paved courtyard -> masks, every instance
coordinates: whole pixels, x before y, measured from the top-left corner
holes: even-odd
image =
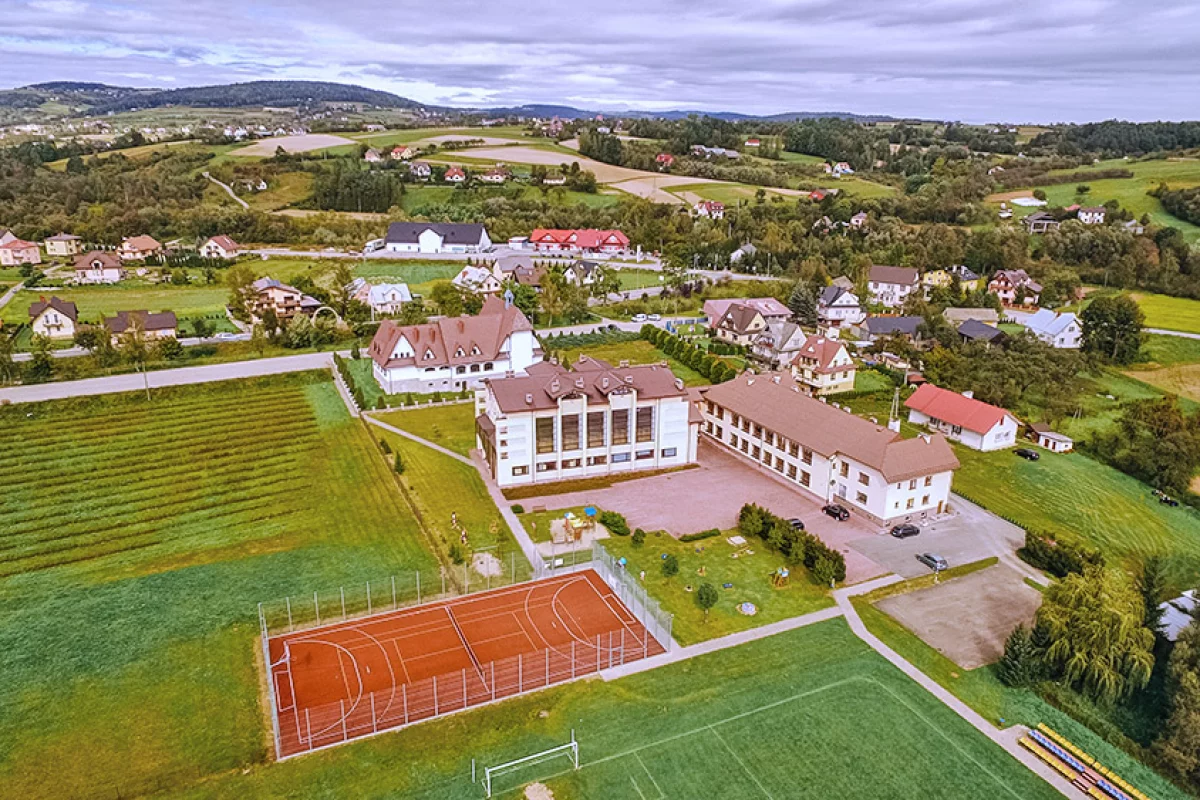
[[[997,660],[1003,652],[1004,641],[1017,624],[1030,624],[1043,596],[1025,583],[1021,574],[1005,564],[998,565],[927,588],[883,599],[875,605],[964,669],[972,669]]]
[[[699,448],[699,467],[678,472],[621,482],[604,489],[528,498],[521,501],[525,508],[544,507],[549,510],[591,504],[623,513],[632,528],[667,531],[676,536],[713,528],[728,529],[736,527],[739,509],[746,503],[754,502],[785,518],[798,517],[806,523],[805,528],[845,555],[848,583],[855,583],[891,571],[853,548],[850,543],[857,538],[877,536],[878,528],[857,516],[840,523],[821,513],[821,501],[793,487],[770,473],[701,440]]]

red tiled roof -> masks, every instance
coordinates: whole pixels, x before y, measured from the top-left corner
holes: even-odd
[[[125,250],[140,252],[160,250],[163,246],[151,236],[147,235],[139,235],[123,239],[121,248]]]
[[[22,250],[32,248],[36,249],[37,245],[31,242],[18,239],[15,239],[0,246],[0,248],[14,250]]]
[[[556,244],[584,249],[596,249],[602,246],[619,246],[623,248],[629,246],[629,238],[619,230],[576,229],[571,230],[555,229],[535,229],[530,236],[530,242],[534,244]]]
[[[223,250],[228,251],[235,251],[240,249],[240,246],[229,237],[224,235],[216,235],[211,237],[210,237],[208,241],[214,243]]]
[[[905,402],[905,406],[926,415],[977,433],[985,433],[1011,415],[1007,410],[936,386],[930,383],[921,385]]]
[[[513,332],[534,330],[528,320],[516,306],[507,306],[498,297],[492,296],[486,300],[479,315],[444,318],[425,324],[401,326],[390,320],[384,320],[371,342],[368,355],[384,369],[410,365],[439,366],[476,363],[496,360],[501,356],[504,343]],[[402,337],[406,340],[414,352],[412,356],[391,358]],[[426,353],[431,353],[433,358],[425,359]]]
[[[810,335],[797,352],[795,360],[811,359],[816,361],[817,370],[821,372],[839,371],[849,368],[845,367],[831,368],[831,363],[844,346],[842,342],[838,340],[816,335]]]

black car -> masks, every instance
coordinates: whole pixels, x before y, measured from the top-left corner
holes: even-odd
[[[839,521],[845,521],[849,519],[850,513],[846,508],[839,504],[832,503],[823,507],[822,511],[829,516]]]
[[[1028,448],[1019,448],[1014,451],[1016,455],[1030,461],[1038,461],[1040,458],[1040,454],[1033,450]]]
[[[894,537],[900,539],[916,536],[920,533],[920,529],[916,525],[910,524],[902,524],[894,526],[889,533]]]
[[[797,518],[792,518],[787,521],[788,523],[793,530],[800,531],[805,530],[805,526],[803,521]]]

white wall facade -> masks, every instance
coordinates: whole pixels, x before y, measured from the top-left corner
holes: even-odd
[[[993,426],[989,431],[983,433],[969,430],[942,420],[927,415],[914,409],[910,409],[909,422],[943,433],[948,439],[958,442],[970,448],[982,451],[991,451],[1012,447],[1016,444],[1018,424],[1015,418],[1006,414],[1002,421]]]
[[[429,393],[437,391],[457,391],[480,388],[484,379],[504,377],[508,373],[523,374],[528,367],[540,359],[535,352],[537,341],[532,331],[516,331],[505,341],[495,359],[478,361],[470,364],[444,365],[405,365],[386,369],[373,361],[373,375],[385,394],[395,394],[408,392]],[[410,344],[402,336],[392,354],[392,358],[406,358],[414,355]]]

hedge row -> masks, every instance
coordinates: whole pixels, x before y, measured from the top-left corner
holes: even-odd
[[[1046,571],[1061,579],[1072,573],[1083,573],[1088,566],[1104,566],[1104,557],[1098,550],[1058,537],[1026,531],[1024,545],[1017,550],[1017,555],[1032,566]]]
[[[700,541],[705,539],[717,537],[721,535],[721,530],[717,528],[707,530],[685,535],[679,537],[679,541],[684,542],[689,542]]]
[[[351,394],[359,410],[366,408],[365,398],[362,389],[357,385],[354,377],[345,359],[335,352],[333,358],[335,366],[339,374],[342,378]]]
[[[721,383],[735,377],[738,373],[736,368],[728,362],[713,355],[704,349],[693,345],[682,338],[648,324],[642,327],[641,336],[669,356],[697,371],[714,384]]]
[[[739,531],[744,535],[757,537],[764,541],[767,547],[783,554],[791,564],[803,564],[820,584],[830,580],[840,582],[846,579],[846,567],[843,555],[806,531],[793,529],[787,521],[754,504],[745,504],[739,514]]]

